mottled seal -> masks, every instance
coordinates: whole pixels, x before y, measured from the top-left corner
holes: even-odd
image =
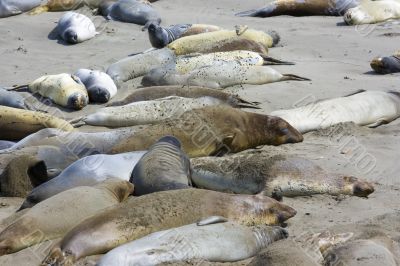
[[[151,23],[148,27],[148,33],[150,42],[153,47],[158,48],[162,48],[179,38],[187,36],[194,35],[202,33],[217,31],[223,29],[217,26],[204,24],[182,24],[172,25],[168,27],[163,27],[155,23]]]
[[[103,0],[47,0],[46,3],[38,7],[37,7],[30,12],[28,13],[31,15],[36,15],[45,12],[50,12],[65,11],[74,10],[79,8],[83,6],[87,6],[90,8],[98,8],[102,1]]]
[[[119,0],[115,2],[107,1],[101,6],[100,13],[105,16],[109,19],[141,25],[145,25],[144,30],[151,24],[157,24],[161,23],[161,18],[157,11],[150,5],[146,1],[134,0]]]
[[[57,29],[59,35],[62,39],[68,43],[73,44],[79,43],[83,42],[92,38],[97,34],[95,26],[91,20],[87,16],[75,12],[69,11],[62,16],[58,22]]]
[[[400,2],[393,0],[380,0],[378,1],[363,1],[358,5],[348,10],[343,16],[344,20],[348,25],[352,25],[369,24],[382,22],[391,19],[395,19],[400,18]]]
[[[143,151],[136,151],[138,152],[133,152],[110,155],[101,154],[88,156],[78,160],[69,166],[56,177],[34,188],[28,195],[20,208],[20,210],[31,207],[38,203],[66,190],[81,186],[92,186],[104,181],[108,178],[113,178],[128,181],[130,178],[133,169],[145,152]]]
[[[223,106],[214,107],[212,106],[191,111],[186,112],[180,117],[147,127],[120,141],[111,149],[110,153],[118,153],[122,152],[146,149],[163,136],[170,135],[176,137],[181,141],[183,149],[190,157],[195,157],[221,154],[229,152],[237,152],[262,145],[280,145],[286,143],[292,143],[301,142],[303,139],[302,135],[284,120],[276,117],[242,111],[234,108]]]
[[[0,234],[0,254],[2,255],[16,252],[22,249],[41,242],[63,236],[67,232],[82,221],[89,217],[94,215],[102,210],[126,200],[133,191],[133,185],[126,181],[111,179],[94,187],[82,186],[65,191],[38,204],[23,214],[20,218],[3,230]]]
[[[79,69],[73,74],[76,76],[82,81],[86,88],[88,92],[89,100],[90,102],[99,103],[105,103],[115,96],[117,92],[117,88],[114,82],[109,75],[103,72],[95,70],[83,69]]]
[[[7,89],[0,88],[0,105],[5,106],[22,109],[33,110],[35,110],[35,108],[25,100],[25,98],[18,93],[6,90]]]
[[[1,1],[0,2],[0,18],[3,18],[20,14],[28,11],[40,5],[41,4],[41,0],[3,0]]]
[[[123,245],[112,250],[102,257],[97,266],[121,266],[151,264],[156,265],[163,262],[172,262],[185,261],[195,259],[200,259],[212,262],[232,262],[246,259],[253,256],[273,242],[287,238],[288,232],[284,229],[280,227],[273,227],[264,225],[248,227],[231,222],[227,222],[223,217],[209,217],[197,223],[154,233],[142,238]],[[175,244],[178,238],[182,245]]]
[[[139,54],[125,58],[109,66],[106,72],[118,85],[120,82],[124,82],[131,79],[142,76],[146,74],[152,69],[157,67],[175,63],[175,55],[169,48],[165,48]]]
[[[0,129],[0,139],[5,140],[19,140],[41,129],[46,128],[56,128],[61,129],[65,131],[70,131],[74,130],[71,124],[64,120],[47,114],[36,111],[25,110],[3,106],[0,106]]]
[[[303,133],[324,128],[343,122],[353,122],[358,125],[372,127],[374,127],[391,122],[400,116],[400,94],[396,92],[370,91],[361,91],[347,96],[320,101],[296,108],[287,110],[278,110],[271,113],[271,115],[281,117],[287,121],[298,130]]]
[[[377,57],[372,60],[370,64],[372,69],[376,72],[380,74],[384,74],[395,73],[400,72],[400,53],[391,56],[383,57]]]
[[[119,106],[124,105],[135,102],[142,101],[146,101],[158,99],[170,96],[176,96],[190,98],[197,98],[206,96],[211,97],[218,99],[222,101],[226,104],[236,108],[258,108],[258,102],[251,102],[244,99],[236,95],[218,90],[203,87],[193,86],[157,86],[153,87],[147,87],[135,90],[122,100],[113,102],[106,106]]]
[[[247,225],[254,225],[267,224],[272,225],[281,223],[295,215],[295,210],[270,198],[261,196],[236,195],[198,189],[184,189],[180,190],[163,191],[129,199],[125,202],[87,219],[67,233],[64,237],[53,249],[44,261],[44,265],[58,265],[62,263],[72,263],[78,259],[90,255],[104,253],[120,245],[158,231],[165,230],[193,223],[205,217],[214,216],[223,216],[230,220]]]
[[[134,195],[138,196],[160,191],[178,189],[182,189],[191,187],[191,172],[190,161],[186,154],[181,149],[181,144],[179,140],[171,136],[165,136],[152,145],[135,166],[132,172],[130,180],[135,186],[135,190]]]
[[[350,8],[357,6],[361,2],[358,0],[306,0],[302,1],[294,0],[275,0],[263,8],[250,10],[237,13],[236,16],[240,16],[242,17],[246,16],[257,17],[268,17],[284,15],[299,16],[310,16],[314,15],[331,16],[341,16]]]
[[[261,193],[279,200],[283,197],[307,196],[315,194],[324,194],[337,195],[342,194],[362,197],[366,197],[374,191],[374,186],[370,183],[352,176],[333,173],[329,173],[309,160],[293,156],[283,156],[281,155],[271,156],[261,153],[252,154],[234,155],[219,158],[211,157],[196,158],[191,160],[193,170],[192,173],[192,182],[197,187],[218,191],[249,194],[256,194]]]
[[[214,64],[198,68],[183,74],[181,74],[174,69],[163,67],[153,69],[143,77],[141,84],[145,86],[176,85],[186,85],[203,86],[216,89],[220,89],[241,84],[247,84],[258,85],[288,80],[305,81],[310,80],[306,78],[291,74],[282,74],[275,70],[267,66],[247,65],[243,65],[239,62],[234,61],[228,62],[219,61]]]
[[[51,75],[46,75],[39,78],[28,84],[12,88],[11,90],[16,90],[24,88],[28,88],[30,92],[39,94],[50,99],[55,103],[64,107],[79,110],[86,106],[88,103],[88,95],[86,89],[81,80],[77,77],[73,75],[62,73],[63,74]]]

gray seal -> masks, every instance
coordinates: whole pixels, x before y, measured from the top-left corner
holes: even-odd
[[[179,140],[171,135],[163,137],[150,147],[148,151],[138,162],[132,172],[130,181],[135,185],[134,195],[138,196],[159,191],[188,188],[191,186],[191,182],[190,178],[191,174],[190,161],[188,157],[181,149],[181,144]]]
[[[3,18],[20,14],[30,10],[40,5],[41,4],[41,0],[1,0],[0,3],[0,18]]]
[[[11,91],[9,91],[3,88],[0,88],[0,105],[16,108],[23,109],[31,110],[35,110],[35,108],[26,102],[24,97],[19,94],[19,93]]]

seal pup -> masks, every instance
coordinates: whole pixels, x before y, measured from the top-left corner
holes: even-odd
[[[287,238],[288,233],[285,229],[276,226],[274,227],[264,225],[248,227],[229,221],[222,217],[209,217],[196,223],[163,231],[157,232],[118,247],[109,252],[98,262],[97,266],[117,266],[140,265],[157,265],[161,263],[185,261],[195,259],[199,259],[212,262],[233,262],[250,258],[272,243],[279,240]],[[183,245],[176,245],[177,238]],[[183,246],[183,250],[179,249]]]
[[[65,169],[56,177],[34,188],[27,196],[19,210],[32,207],[36,204],[45,200],[66,190],[81,186],[92,186],[104,181],[108,178],[112,178],[129,181],[133,169],[140,159],[146,152],[144,151],[136,151],[134,152],[124,153],[113,155],[107,155],[103,154],[91,155],[80,159],[70,165]]]
[[[121,204],[90,217],[67,233],[43,261],[43,265],[59,265],[63,263],[67,265],[74,263],[78,259],[86,256],[104,253],[118,246],[158,231],[165,230],[193,223],[205,217],[214,216],[221,216],[244,225],[259,225],[263,224],[274,225],[282,223],[296,214],[294,209],[270,198],[261,196],[236,195],[198,189],[177,190],[163,191],[129,199]]]
[[[125,58],[109,66],[106,72],[114,81],[117,85],[121,82],[124,82],[134,78],[142,76],[148,73],[152,69],[156,67],[163,66],[175,63],[175,55],[169,48],[165,48],[139,54]]]
[[[95,26],[91,20],[87,16],[75,12],[69,11],[62,16],[58,22],[57,29],[59,36],[66,42],[71,44],[75,44],[83,42],[92,38],[96,35],[99,34],[96,30]]]
[[[153,87],[148,87],[136,89],[130,94],[122,100],[110,103],[105,106],[120,106],[135,102],[153,100],[162,98],[170,96],[175,96],[189,98],[210,97],[218,99],[226,104],[231,106],[235,108],[254,108],[258,109],[258,102],[251,102],[244,99],[236,95],[229,93],[204,87],[192,86],[157,86]]]
[[[42,5],[38,7],[37,7],[30,12],[28,13],[31,15],[35,15],[40,14],[45,12],[49,12],[68,11],[77,9],[83,6],[87,6],[90,8],[98,8],[103,0],[83,0],[85,1],[79,0],[49,0],[45,1],[40,1],[46,3]]]
[[[130,180],[135,186],[135,191],[134,195],[139,196],[159,191],[189,188],[191,187],[191,172],[190,161],[186,154],[181,149],[181,144],[179,140],[171,136],[165,136],[152,145],[135,166],[133,169]]]
[[[41,0],[3,0],[1,1],[0,2],[0,18],[3,18],[16,15],[29,11],[38,6],[41,4]]]
[[[18,93],[11,91],[9,91],[3,88],[0,88],[0,105],[5,106],[22,109],[32,110],[36,110],[33,106],[26,101],[25,98]]]
[[[5,140],[19,140],[23,138],[44,128],[55,128],[60,129],[66,131],[73,131],[74,129],[71,124],[64,120],[41,112],[35,111],[26,110],[3,106],[0,106],[0,129],[0,139]]]
[[[267,66],[247,65],[243,65],[239,62],[234,61],[228,62],[219,61],[214,64],[198,68],[183,74],[171,68],[163,67],[153,69],[143,77],[141,84],[145,86],[176,85],[185,85],[202,86],[217,89],[221,89],[232,86],[244,84],[260,85],[274,82],[294,80],[299,81],[307,81],[310,79],[291,74],[282,74],[275,70]]]
[[[173,136],[180,140],[184,152],[191,157],[197,157],[237,152],[262,145],[280,145],[286,143],[295,143],[303,141],[302,135],[283,119],[271,116],[241,111],[237,109],[225,106],[212,106],[185,112],[181,116],[171,120],[167,120],[156,125],[152,125],[134,133],[133,135],[127,136],[113,146],[110,153],[118,153],[146,149],[162,137],[168,135]]]
[[[394,55],[385,57],[377,57],[372,60],[370,64],[372,69],[377,73],[382,74],[387,74],[400,72],[400,53]]]
[[[292,109],[273,111],[270,115],[281,117],[290,123],[294,127],[302,133],[329,127],[335,124],[346,122],[352,122],[361,126],[367,126],[372,128],[389,123],[400,116],[400,95],[398,92],[366,91],[362,90],[348,96],[319,101],[300,107]]]
[[[73,74],[80,79],[85,86],[87,91],[88,91],[89,101],[96,103],[105,103],[115,96],[117,92],[117,88],[114,82],[109,75],[103,72],[95,70],[83,69],[79,69]]]
[[[150,42],[153,47],[158,49],[163,48],[173,41],[182,37],[194,35],[202,33],[211,32],[215,31],[222,30],[222,28],[213,25],[201,24],[182,24],[172,25],[168,27],[163,27],[155,23],[150,23],[148,27],[148,34]]]
[[[395,0],[380,0],[378,1],[363,1],[357,6],[347,10],[343,17],[345,22],[349,25],[353,25],[370,24],[382,22],[391,19],[395,19],[400,18],[400,2]]]
[[[311,16],[315,15],[320,16],[341,16],[349,9],[357,6],[361,2],[358,0],[306,0],[302,1],[294,0],[275,0],[264,7],[259,9],[254,9],[237,13],[236,16],[245,17],[245,16],[256,17],[268,17],[284,15],[297,16]]]
[[[52,75],[46,75],[39,78],[35,80],[27,85],[18,86],[10,89],[11,90],[16,90],[24,88],[28,88],[30,92],[39,94],[44,97],[48,98],[58,105],[68,108],[76,110],[80,110],[88,104],[88,95],[85,87],[80,79],[74,75],[63,73],[62,74]]]
[[[309,160],[293,156],[285,156],[279,155],[271,156],[261,153],[254,154],[234,155],[217,158],[213,157],[208,157],[196,158],[191,160],[192,168],[192,181],[195,187],[225,192],[229,192],[245,194],[262,194],[280,200],[284,197],[309,196],[315,194],[346,195],[366,197],[374,191],[373,184],[355,177],[341,174],[329,173]]]
[[[225,104],[218,99],[208,96],[197,98],[187,98],[175,96],[170,96],[168,97],[154,100],[137,102],[131,103],[127,105],[115,107],[108,107],[102,108],[93,113],[70,122],[77,126],[84,124],[95,126],[118,127],[123,127],[139,125],[156,124],[168,119],[181,116],[185,112],[191,110],[208,106],[216,106]]]
[[[61,237],[71,229],[85,219],[98,213],[107,208],[115,205],[126,200],[133,191],[133,185],[126,181],[111,179],[94,187],[82,186],[65,191],[38,204],[27,211],[20,218],[3,230],[0,234],[0,255],[13,253],[38,243],[48,240]]]

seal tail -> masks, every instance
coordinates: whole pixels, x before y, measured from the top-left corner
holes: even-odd
[[[282,61],[265,55],[261,55],[261,56],[264,60],[263,66],[264,65],[295,65],[295,63],[286,61]]]
[[[245,100],[241,98],[239,98],[239,104],[238,102],[237,107],[242,108],[248,108],[257,109],[261,109],[258,105],[262,104],[259,102],[250,102]]]
[[[281,80],[284,81],[290,80],[303,81],[311,81],[311,79],[306,78],[291,74],[283,74],[283,76]]]
[[[244,17],[255,17],[259,16],[259,11],[255,9],[253,9],[251,10],[243,11],[235,14],[235,16]]]
[[[42,13],[47,12],[49,11],[49,7],[46,5],[42,6],[40,6],[35,8],[29,12],[28,11],[28,15],[37,15]]]

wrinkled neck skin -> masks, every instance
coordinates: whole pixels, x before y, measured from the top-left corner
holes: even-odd
[[[265,248],[274,242],[282,239],[287,238],[288,234],[287,233],[283,228],[276,226],[277,227],[263,226],[257,226],[259,227],[254,227],[252,228],[253,234],[256,240],[257,250],[261,250]]]

